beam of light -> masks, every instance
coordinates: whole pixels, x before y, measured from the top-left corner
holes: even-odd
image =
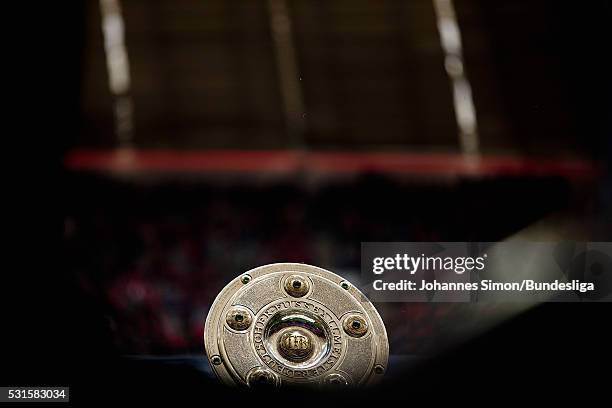
[[[456,120],[459,131],[459,140],[462,151],[466,158],[477,158],[479,154],[479,140],[476,113],[470,84],[465,74],[462,50],[461,34],[452,0],[433,0],[434,7],[437,19],[437,24],[441,45],[445,55],[445,69],[451,82]]]
[[[299,72],[292,32],[292,25],[287,5],[285,0],[268,0],[268,10],[270,18],[270,22],[275,51],[286,124],[288,133],[294,147],[300,148],[304,147],[303,135],[305,127],[305,113]]]
[[[124,38],[124,21],[119,0],[100,0],[101,22],[108,77],[108,85],[114,100],[113,105],[117,140],[120,147],[127,148],[132,145],[133,137],[133,102],[129,93],[130,85],[129,60]]]

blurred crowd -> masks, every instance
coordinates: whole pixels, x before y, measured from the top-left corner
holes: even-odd
[[[110,180],[89,175],[75,175],[68,185],[68,211],[65,218],[65,240],[69,271],[77,276],[81,291],[103,309],[116,346],[124,353],[176,354],[202,351],[204,322],[209,307],[216,295],[227,282],[251,268],[273,262],[304,262],[323,267],[357,280],[360,266],[360,245],[362,241],[435,241],[498,240],[563,203],[566,187],[557,180],[458,183],[433,187],[368,176],[353,181],[314,186],[278,183],[246,186],[234,183],[226,185],[197,182],[143,182]],[[453,305],[393,304],[377,305],[390,330],[391,345],[395,353],[416,353],[433,344],[427,334],[444,329],[444,316],[465,312]],[[522,205],[516,196],[530,196],[536,199]]]

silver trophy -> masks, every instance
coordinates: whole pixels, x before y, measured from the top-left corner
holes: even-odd
[[[386,371],[389,351],[387,334],[382,319],[370,301],[355,287],[341,277],[327,270],[310,265],[294,263],[276,263],[255,268],[232,280],[217,296],[207,316],[204,337],[206,352],[214,372],[226,384],[252,387],[289,385],[332,386],[360,386],[377,382]]]

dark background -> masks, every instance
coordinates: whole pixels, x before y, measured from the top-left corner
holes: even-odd
[[[306,116],[297,131],[286,123],[266,8],[264,2],[122,1],[134,107],[133,147],[139,161],[136,166],[116,168],[86,160],[86,152],[119,152],[111,94],[108,88],[98,3],[89,1],[62,14],[62,30],[31,43],[28,53],[43,83],[55,85],[52,92],[31,92],[27,112],[44,111],[20,122],[28,154],[16,154],[15,193],[8,194],[17,208],[5,216],[18,224],[9,240],[19,248],[7,250],[12,266],[7,274],[5,315],[3,381],[8,385],[71,385],[73,400],[113,399],[100,384],[137,399],[155,396],[210,398],[207,393],[218,388],[216,382],[183,362],[135,361],[125,356],[204,354],[201,337],[207,307],[226,281],[254,266],[277,261],[309,262],[345,274],[358,269],[360,241],[410,240],[469,241],[501,240],[551,216],[554,225],[571,222],[573,229],[558,239],[610,240],[610,125],[609,2],[456,1],[455,6],[464,46],[463,56],[477,114],[482,155],[491,160],[508,155],[521,164],[510,171],[491,171],[491,167],[455,176],[438,163],[431,172],[357,166],[350,174],[310,167],[308,160],[299,161],[299,171],[288,170],[276,175],[246,171],[146,165],[146,154],[158,149],[180,158],[183,152],[296,151],[310,153],[392,152],[427,161],[440,152],[461,158],[451,92],[431,2],[289,2]],[[606,378],[598,373],[610,363],[609,305],[605,304],[543,304],[501,323],[478,337],[458,336],[455,342],[444,319],[473,324],[483,312],[466,306],[377,304],[389,330],[392,353],[424,357],[418,365],[389,379],[374,398],[406,389],[413,391],[452,389],[467,393],[481,389],[511,391],[580,389],[601,390]],[[562,163],[579,163],[581,172],[566,171]],[[69,44],[65,54],[52,52],[56,43]],[[537,163],[558,160],[544,170]]]

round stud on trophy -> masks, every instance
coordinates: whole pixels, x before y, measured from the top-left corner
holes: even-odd
[[[372,304],[357,288],[341,277],[327,270],[310,265],[293,263],[276,263],[255,268],[237,277],[222,289],[212,305],[206,320],[204,338],[206,352],[214,372],[225,384],[252,387],[312,386],[319,387],[354,387],[373,384],[380,380],[387,368],[389,348],[387,335],[382,319]]]

